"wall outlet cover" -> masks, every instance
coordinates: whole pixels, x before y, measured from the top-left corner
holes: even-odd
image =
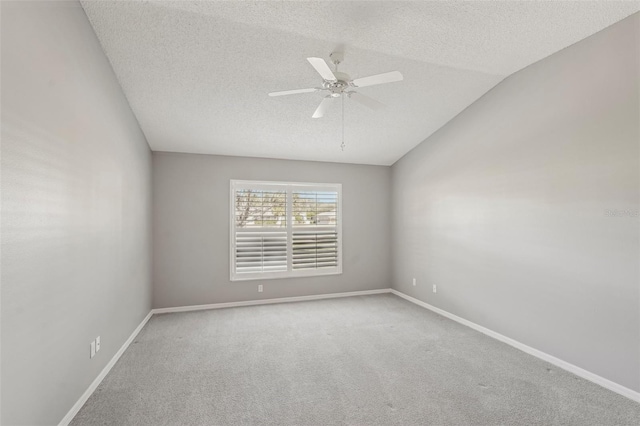
[[[99,335],[96,339],[96,351],[97,353],[100,349],[101,343],[101,339]]]
[[[90,358],[93,358],[95,356],[96,352],[96,342],[94,341],[93,340],[90,344]]]

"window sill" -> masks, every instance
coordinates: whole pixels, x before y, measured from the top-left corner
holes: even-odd
[[[324,271],[310,270],[278,272],[236,274],[232,274],[230,278],[231,282],[242,281],[251,281],[260,280],[279,279],[296,278],[313,277],[333,275],[337,275],[342,274],[342,268],[332,268]]]

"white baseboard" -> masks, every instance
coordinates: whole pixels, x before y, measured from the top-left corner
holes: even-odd
[[[464,325],[531,355],[543,360],[612,391],[617,393],[637,402],[640,402],[640,393],[607,379],[560,359],[503,335],[484,327],[412,297],[396,290],[392,288],[391,293],[452,320]]]
[[[267,299],[233,302],[186,306],[165,308],[157,308],[152,310],[152,314],[157,314],[181,312],[226,308],[269,304],[293,302],[307,301],[325,299],[347,297],[388,293],[393,291],[389,288],[381,289],[325,294]]]
[[[58,426],[66,426],[70,423],[102,381],[110,371],[125,351],[133,341],[154,313],[151,310],[148,314],[137,327],[96,378],[80,398],[74,405],[60,422]]]

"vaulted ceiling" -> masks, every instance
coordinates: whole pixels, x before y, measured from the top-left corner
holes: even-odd
[[[640,10],[639,2],[567,2],[461,1],[406,2],[386,1],[223,2],[213,1],[83,1],[82,4],[153,151],[199,153],[387,165],[392,164],[507,76]],[[345,101],[344,137],[346,148],[341,151],[341,110],[339,101],[319,120],[311,117],[324,95],[318,92],[272,98],[267,93],[281,90],[318,87],[322,80],[305,58],[316,56],[329,60],[329,54],[336,49],[344,50],[345,58],[339,69],[354,78],[397,70],[405,76],[402,82],[358,89],[387,106],[375,112],[349,99]]]

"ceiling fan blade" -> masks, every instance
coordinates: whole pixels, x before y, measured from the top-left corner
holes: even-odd
[[[276,96],[290,95],[292,94],[309,93],[318,91],[321,89],[315,88],[311,88],[307,89],[300,89],[284,91],[274,92],[269,93],[268,95],[273,97]]]
[[[321,76],[324,80],[331,81],[337,81],[337,79],[325,61],[321,58],[312,57],[307,59],[309,62]]]
[[[323,117],[324,114],[328,108],[333,98],[330,96],[328,96],[323,99],[318,107],[312,116],[314,118],[319,118]]]
[[[374,110],[384,109],[385,105],[378,101],[360,93],[356,92],[350,92],[349,97],[354,100],[361,104]]]
[[[402,74],[398,71],[391,72],[360,78],[353,80],[353,84],[357,87],[362,87],[380,84],[387,83],[395,82],[403,80]]]

